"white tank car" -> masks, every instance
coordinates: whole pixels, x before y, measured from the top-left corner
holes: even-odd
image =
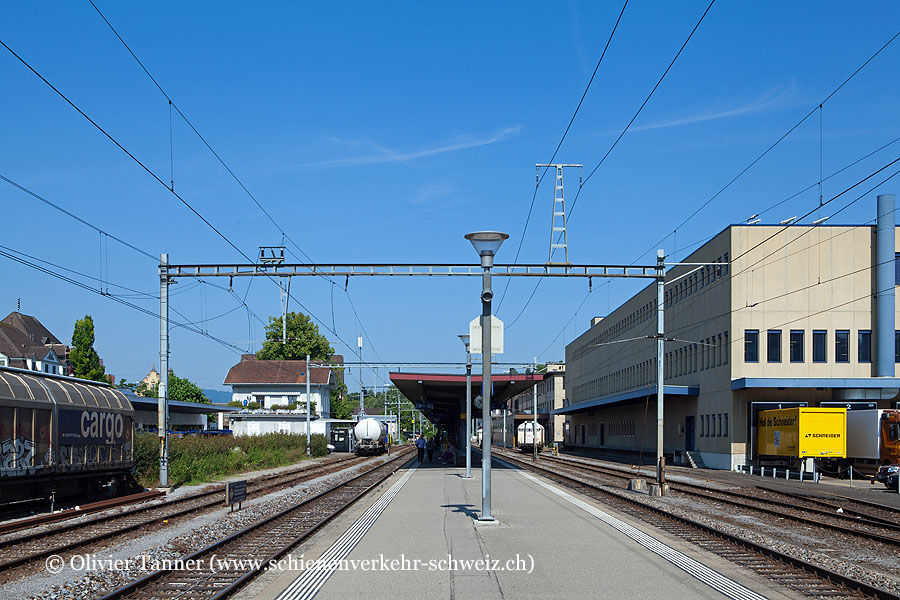
[[[356,455],[375,455],[385,452],[385,436],[386,430],[383,423],[374,419],[366,418],[357,423],[353,430],[356,443]]]
[[[532,420],[518,425],[516,435],[516,445],[522,452],[533,452],[535,444],[537,445],[537,451],[540,452],[544,444],[544,429],[542,425],[537,424],[536,434]]]

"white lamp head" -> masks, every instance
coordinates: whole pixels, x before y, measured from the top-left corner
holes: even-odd
[[[509,234],[493,231],[481,231],[467,234],[465,238],[470,241],[480,256],[494,256],[504,241],[509,238]]]

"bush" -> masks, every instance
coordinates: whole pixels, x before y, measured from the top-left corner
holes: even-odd
[[[275,433],[259,436],[245,436],[239,437],[219,436],[211,437],[189,436],[181,438],[169,437],[169,479],[171,485],[207,482],[220,477],[253,470],[293,464],[306,458],[306,436]],[[135,432],[135,471],[140,485],[151,487],[158,483],[159,461],[159,443],[156,433]],[[312,456],[323,456],[327,454],[327,442],[324,435],[314,434],[311,441]]]

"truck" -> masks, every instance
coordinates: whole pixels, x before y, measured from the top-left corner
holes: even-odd
[[[900,463],[900,410],[892,409],[866,409],[864,410],[847,410],[847,450],[846,457],[842,459],[831,457],[822,460],[821,470],[844,476],[852,465],[855,471],[873,475],[881,465]]]
[[[842,459],[847,457],[847,410],[843,408],[796,407],[758,411],[757,419],[757,462],[761,465],[782,465],[791,468],[798,467],[801,461],[810,457],[818,459]]]

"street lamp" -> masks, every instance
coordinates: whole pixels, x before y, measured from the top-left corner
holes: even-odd
[[[483,399],[482,414],[482,463],[483,495],[481,521],[495,521],[491,514],[491,348],[491,302],[493,295],[491,288],[491,271],[494,256],[509,235],[505,233],[489,231],[468,233],[465,238],[470,241],[481,258],[481,265],[483,269],[483,286],[481,294],[482,306],[482,395]]]
[[[466,366],[466,426],[465,430],[466,440],[466,473],[465,478],[471,478],[471,370],[472,368],[470,346],[470,335],[464,334],[458,336],[465,345],[467,355]]]

